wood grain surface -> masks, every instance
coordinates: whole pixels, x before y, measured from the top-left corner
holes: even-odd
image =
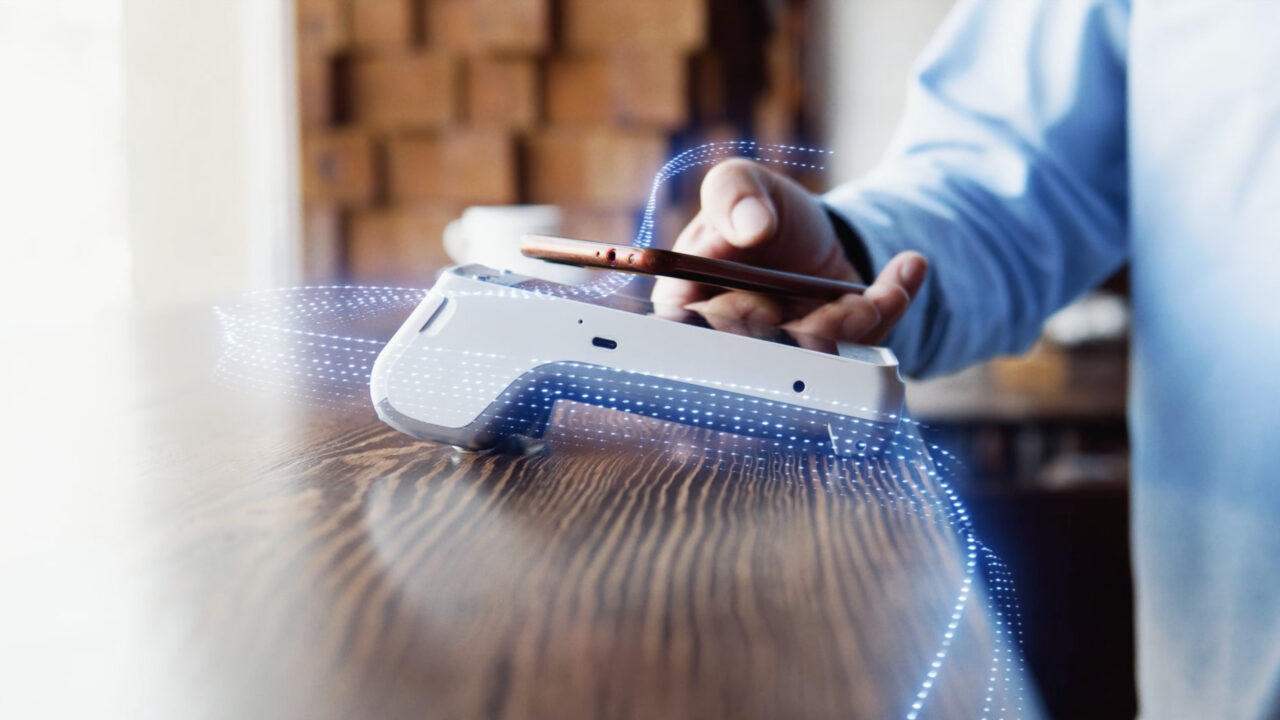
[[[129,628],[126,646],[103,650],[124,665],[109,697],[132,717],[463,718],[874,718],[919,716],[924,718],[1034,716],[1034,699],[1023,683],[1005,575],[968,534],[963,514],[940,485],[933,454],[913,438],[881,457],[857,460],[769,452],[752,441],[570,403],[558,406],[547,439],[521,454],[467,454],[415,440],[380,424],[367,409],[302,402],[288,391],[227,385],[212,374],[219,350],[214,326],[196,312],[95,330],[89,340],[106,374],[67,389],[102,399],[85,413],[107,439],[86,438],[66,481],[87,499],[114,497],[128,484],[130,500],[100,505],[118,531],[99,538],[120,576],[86,596],[48,607],[80,608],[94,622]]]

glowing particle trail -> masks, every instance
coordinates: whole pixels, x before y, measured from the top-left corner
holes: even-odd
[[[426,290],[394,287],[314,286],[251,293],[240,302],[213,309],[222,329],[223,347],[216,374],[229,383],[261,388],[320,405],[356,408],[368,408],[368,383],[373,362],[390,333],[378,330],[378,320],[398,322],[426,296]]]
[[[802,169],[825,169],[822,160],[833,153],[827,150],[782,144],[764,144],[746,140],[707,143],[687,149],[674,156],[656,173],[642,218],[632,244],[639,247],[649,247],[653,245],[656,222],[656,212],[660,191],[668,181],[692,169],[709,166],[730,158],[739,157],[749,159],[763,164]],[[587,284],[568,288],[567,294],[600,297],[614,294],[632,280],[633,276],[622,273],[610,273]]]
[[[982,717],[1023,717],[1028,711],[1021,623],[1011,572],[978,538],[964,505],[947,479],[958,460],[944,448],[926,443],[921,425],[905,416],[893,436],[874,447],[867,458],[838,457],[778,421],[773,408],[787,400],[789,389],[743,388],[691,371],[690,377],[666,378],[717,389],[712,397],[695,400],[646,381],[645,375],[602,374],[599,369],[572,363],[534,362],[557,367],[533,393],[519,394],[494,384],[495,370],[530,358],[456,350],[447,363],[452,369],[446,377],[429,361],[410,380],[428,402],[484,396],[502,398],[490,411],[508,432],[524,432],[530,411],[547,414],[555,444],[588,448],[654,446],[695,461],[742,462],[751,467],[772,467],[779,457],[818,456],[823,482],[816,485],[821,492],[848,497],[950,530],[964,557],[963,573],[952,604],[948,605],[934,652],[924,660],[915,694],[906,700],[906,720],[925,717],[935,687],[948,670],[947,659],[976,606],[990,622],[993,642],[982,693]],[[427,295],[421,287],[315,286],[254,293],[239,302],[214,309],[223,331],[223,349],[217,373],[227,383],[252,387],[316,404],[370,413],[369,386],[372,363],[398,325]],[[706,144],[675,155],[656,175],[634,245],[652,245],[659,192],[666,182],[684,172],[736,156],[781,166],[820,168],[825,150],[742,141]],[[612,273],[578,287],[550,286],[552,296],[602,298],[616,293],[630,281],[630,275]],[[608,428],[585,427],[572,421],[576,402],[630,412]],[[652,432],[652,420],[636,413],[682,421],[701,430],[693,436]],[[860,465],[873,462],[887,485],[858,482]],[[846,442],[856,442],[861,428],[855,423],[840,431]],[[728,422],[736,432],[715,432],[704,428]],[[559,420],[548,411],[559,402],[568,402]],[[742,388],[763,397],[743,401]],[[492,294],[517,293],[496,287]],[[638,400],[636,391],[652,391]]]

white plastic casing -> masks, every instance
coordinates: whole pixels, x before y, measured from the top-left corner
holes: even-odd
[[[381,418],[409,434],[468,447],[491,446],[504,433],[539,434],[537,421],[502,422],[549,410],[555,399],[573,399],[717,429],[791,438],[791,423],[811,437],[814,426],[838,433],[833,424],[856,428],[856,452],[868,450],[896,427],[905,393],[895,356],[885,348],[840,344],[839,356],[515,287],[526,278],[475,266],[447,270],[376,359],[371,378],[371,396]]]

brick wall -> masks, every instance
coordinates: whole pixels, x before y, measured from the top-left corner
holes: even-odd
[[[297,0],[297,17],[306,275],[310,281],[404,282],[426,285],[433,270],[449,263],[439,244],[443,226],[470,204],[553,203],[566,209],[566,235],[621,242],[631,237],[654,171],[676,150],[713,138],[797,142],[804,109],[799,58],[803,49],[804,2],[792,0]],[[676,187],[662,226],[668,236],[686,219],[697,181]]]

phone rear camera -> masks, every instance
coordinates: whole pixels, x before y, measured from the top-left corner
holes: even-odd
[[[793,390],[797,393],[801,393],[805,391],[806,385],[802,380],[797,380],[792,384]]]

